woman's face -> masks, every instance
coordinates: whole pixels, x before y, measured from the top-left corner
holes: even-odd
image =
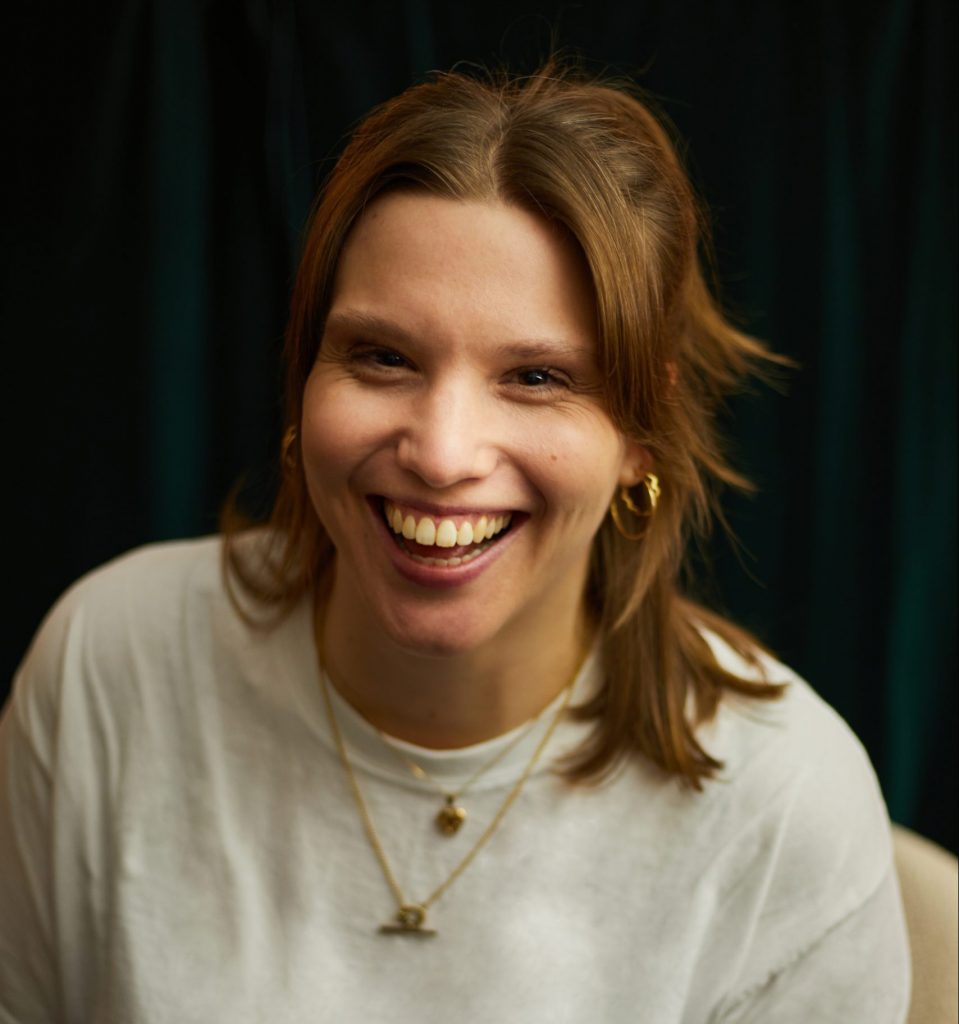
[[[306,480],[315,509],[338,551],[332,601],[343,601],[358,629],[384,632],[403,648],[437,655],[462,653],[504,637],[548,644],[581,613],[591,544],[619,483],[634,484],[642,474],[643,453],[619,434],[603,408],[601,376],[595,361],[595,310],[586,271],[574,246],[544,220],[513,206],[454,201],[416,193],[391,193],[373,202],[348,237],[336,274],[326,331],[305,390],[301,429]]]

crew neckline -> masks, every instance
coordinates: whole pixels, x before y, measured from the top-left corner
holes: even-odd
[[[360,714],[337,690],[326,674],[326,683],[332,707],[352,766],[356,769],[417,791],[436,792],[437,785],[454,792],[499,754],[501,758],[471,783],[469,789],[473,792],[490,790],[515,781],[518,773],[525,768],[559,710],[565,696],[565,689],[536,717],[499,736],[465,747],[445,749],[426,748],[382,733]],[[538,773],[548,769],[552,761],[573,749],[584,740],[591,725],[576,720],[567,712],[556,727],[534,771]],[[572,684],[569,706],[575,707],[594,693],[598,682],[598,652],[593,648],[584,660]],[[335,751],[335,745],[322,695],[321,669],[316,658],[315,678],[323,726],[322,734],[325,744]],[[404,761],[404,756],[427,772],[430,778],[416,777]]]

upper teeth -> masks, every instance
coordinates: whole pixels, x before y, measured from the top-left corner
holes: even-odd
[[[479,543],[492,537],[503,530],[511,522],[511,514],[481,515],[477,518],[460,518],[459,525],[450,518],[438,520],[428,516],[417,516],[410,512],[404,512],[388,500],[383,503],[387,521],[394,532],[421,545],[448,548]]]

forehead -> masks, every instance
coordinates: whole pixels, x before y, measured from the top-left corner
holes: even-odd
[[[514,205],[453,200],[420,193],[398,192],[379,197],[364,212],[347,239],[335,274],[330,312],[331,320],[346,313],[362,318],[387,319],[413,334],[441,335],[448,339],[489,336],[490,340],[549,339],[593,348],[595,343],[595,311],[591,282],[582,255],[565,233],[546,219]]]

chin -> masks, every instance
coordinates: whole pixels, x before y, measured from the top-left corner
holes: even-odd
[[[393,618],[385,628],[395,644],[405,651],[432,658],[450,658],[468,654],[494,639],[497,632],[491,624],[477,622],[475,616],[471,616],[469,622],[458,622],[455,616],[451,616],[448,609],[437,609],[439,614],[401,616],[399,620]]]

